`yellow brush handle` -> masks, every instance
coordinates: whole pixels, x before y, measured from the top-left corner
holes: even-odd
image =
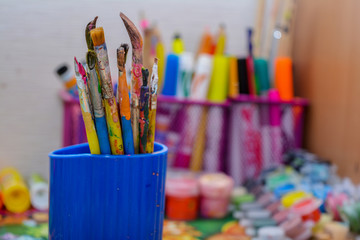
[[[146,153],[153,153],[154,151],[155,132],[156,125],[156,109],[151,109],[149,113],[149,122],[150,120],[148,135],[148,139],[146,147]]]
[[[3,198],[4,204],[8,211],[18,213],[24,212],[30,208],[30,195],[28,190],[21,176],[17,170],[13,168],[4,168],[0,173],[0,188],[2,192],[2,196]]]
[[[100,152],[100,148],[98,139],[94,123],[90,112],[86,112],[81,108],[83,118],[85,126],[87,139],[88,139],[89,146],[91,154],[101,154]]]
[[[117,108],[115,96],[111,99],[104,99],[104,103],[106,116],[106,120],[108,125],[108,131],[110,143],[111,151],[113,155],[120,155],[124,154],[122,135],[120,121]]]
[[[205,149],[206,137],[206,128],[208,113],[208,109],[206,106],[202,111],[201,119],[199,122],[198,130],[194,146],[193,147],[193,152],[191,158],[190,165],[190,169],[193,171],[198,171],[202,170],[203,160],[203,154]]]

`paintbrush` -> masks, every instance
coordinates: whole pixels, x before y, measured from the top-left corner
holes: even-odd
[[[154,62],[152,69],[152,73],[150,83],[150,98],[149,123],[149,129],[147,138],[148,138],[147,144],[146,147],[146,153],[153,153],[154,149],[155,134],[156,122],[156,117],[157,99],[158,79],[158,59],[156,58],[155,57]]]
[[[149,127],[149,92],[148,79],[149,73],[148,69],[142,68],[142,72],[143,84],[141,87],[140,92],[140,115],[139,122],[140,142],[140,153],[146,153],[147,138]]]
[[[96,54],[94,50],[93,42],[90,35],[90,31],[96,27],[97,16],[95,19],[87,24],[85,31],[85,36],[88,48],[88,51],[86,55],[87,68],[88,72],[88,83],[90,95],[90,99],[92,104],[94,116],[96,130],[99,140],[100,150],[102,154],[111,154],[111,151],[105,115],[102,99],[101,92],[101,83],[98,71],[97,59]]]
[[[133,132],[135,153],[139,153],[139,116],[140,112],[139,108],[140,90],[142,83],[142,73],[143,59],[142,55],[143,41],[141,36],[138,30],[132,21],[126,16],[122,13],[119,14],[122,19],[126,28],[131,41],[132,47],[132,59],[131,82],[131,120]]]
[[[119,106],[122,129],[124,148],[125,154],[135,154],[134,145],[133,134],[131,125],[130,108],[129,90],[127,85],[125,65],[128,51],[129,47],[128,44],[122,44],[117,50],[117,65],[119,70],[118,85]]]
[[[111,151],[114,155],[124,154],[122,136],[119,115],[117,107],[116,101],[113,90],[110,70],[107,49],[105,41],[104,32],[102,26],[91,30],[90,32],[97,58],[99,68],[99,72],[101,80],[102,90],[102,96],[104,101],[107,124],[110,143]]]
[[[85,126],[86,132],[87,137],[91,154],[100,154],[100,150],[99,143],[94,123],[92,117],[90,102],[86,93],[86,81],[87,81],[85,69],[83,68],[82,64],[77,62],[76,58],[74,58],[74,62],[75,76],[76,77],[79,96],[79,98],[81,109],[82,114]]]

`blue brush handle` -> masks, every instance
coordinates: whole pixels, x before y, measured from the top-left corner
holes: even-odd
[[[95,122],[96,130],[98,137],[100,148],[101,155],[102,154],[111,154],[111,150],[109,140],[107,126],[106,120],[105,116],[99,118],[95,117]]]
[[[134,146],[133,133],[131,124],[131,120],[127,120],[125,116],[122,116],[121,118],[122,132],[123,139],[124,149],[125,154],[135,154]]]

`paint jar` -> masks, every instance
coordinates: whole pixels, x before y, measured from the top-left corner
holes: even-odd
[[[49,190],[48,183],[46,182],[44,178],[37,174],[33,174],[30,179],[29,181],[30,191],[30,195],[31,203],[34,208],[38,210],[48,210],[48,206],[49,200],[48,202]]]
[[[327,196],[325,204],[327,212],[331,214],[333,217],[333,219],[338,221],[341,219],[340,214],[338,209],[342,207],[348,200],[348,196],[344,193],[340,193],[336,194],[335,193],[331,193]]]
[[[199,191],[198,182],[195,178],[188,176],[178,177],[168,177],[166,181],[166,214],[169,219],[178,220],[193,220],[197,218],[198,209],[199,201]]]
[[[276,197],[276,198],[281,199],[282,197],[283,196],[290,192],[294,191],[295,189],[295,185],[293,184],[288,184],[280,186],[275,189],[274,188],[274,193]]]
[[[285,240],[286,238],[285,233],[283,229],[279,227],[263,227],[258,230],[258,239],[261,240]]]
[[[322,202],[318,199],[312,198],[306,198],[294,204],[291,209],[292,212],[301,216],[302,220],[306,221],[310,220],[316,222],[320,220],[321,214],[319,208]]]
[[[90,155],[89,144],[82,144],[64,148],[53,152],[49,155],[50,159],[50,174],[49,239],[85,239],[89,240],[108,239],[145,239],[158,240],[162,239],[162,230],[164,214],[166,169],[167,157],[167,147],[155,142],[154,147],[154,153],[150,154],[122,155]]]
[[[20,213],[24,212],[30,208],[30,196],[29,191],[21,175],[16,169],[12,168],[5,168],[0,171],[0,191],[1,189],[4,204],[7,210],[14,213]]]
[[[281,202],[284,208],[289,208],[293,205],[298,201],[304,198],[307,198],[311,196],[307,193],[303,191],[295,191],[293,192],[288,193],[281,198]]]
[[[201,200],[200,205],[200,209],[202,217],[211,218],[221,218],[226,216],[231,195],[232,190],[233,188],[234,182],[232,178],[224,174],[220,173],[214,173],[212,174],[205,174],[199,178]]]

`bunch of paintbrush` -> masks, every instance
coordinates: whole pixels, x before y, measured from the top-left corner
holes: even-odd
[[[157,71],[157,59],[155,58],[150,87],[148,85],[149,70],[142,67],[142,38],[135,26],[122,12],[120,15],[123,20],[130,37],[133,49],[132,54],[133,56],[132,61],[131,101],[126,79],[126,71],[125,67],[126,59],[129,48],[128,44],[122,44],[117,50],[117,60],[119,73],[118,84],[119,109],[114,95],[112,83],[107,48],[105,41],[104,31],[102,27],[96,28],[97,17],[92,21],[88,23],[85,30],[85,34],[88,50],[86,57],[86,66],[84,66],[75,59],[75,70],[80,99],[80,103],[91,154],[117,154],[152,153],[154,149],[155,124],[158,74]]]

